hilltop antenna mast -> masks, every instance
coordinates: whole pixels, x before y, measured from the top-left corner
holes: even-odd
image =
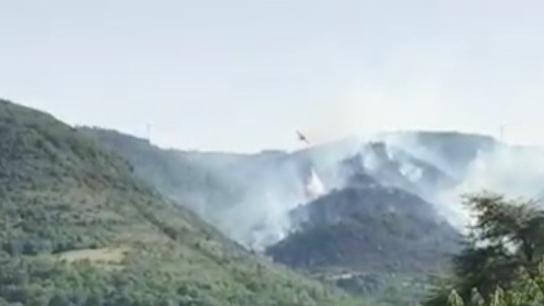
[[[501,124],[500,127],[500,141],[504,143],[505,139],[505,135],[507,126],[507,124]]]
[[[147,123],[146,126],[146,137],[148,142],[151,143],[151,137],[152,125],[151,123]]]

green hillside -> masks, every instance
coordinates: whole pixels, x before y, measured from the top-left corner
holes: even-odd
[[[166,201],[159,194],[133,178],[131,167],[125,161],[102,150],[79,132],[45,114],[0,100],[0,229],[0,305],[83,305],[87,306],[160,305],[301,305],[360,305],[348,297],[333,289],[321,285],[253,256],[223,237],[193,214]]]
[[[134,166],[134,174],[150,184],[163,194],[181,203],[185,206],[204,215],[204,210],[208,221],[212,222],[217,225],[218,219],[216,215],[223,209],[228,207],[239,200],[244,191],[242,187],[229,180],[224,174],[230,172],[230,166],[246,163],[250,157],[245,155],[214,153],[204,153],[162,149],[151,144],[147,140],[119,133],[115,131],[96,128],[81,127],[77,131],[93,139],[102,147],[123,157]]]

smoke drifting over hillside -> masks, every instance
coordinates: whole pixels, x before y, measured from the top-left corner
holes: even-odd
[[[339,142],[329,143],[290,153],[279,151],[269,151],[251,155],[220,153],[206,153],[165,150],[152,146],[147,141],[108,131],[86,130],[91,136],[127,158],[135,167],[136,173],[181,204],[189,207],[230,237],[250,248],[261,250],[267,246],[279,241],[294,230],[289,216],[291,211],[301,205],[305,205],[319,197],[344,188],[355,175],[361,178],[368,177],[386,187],[396,187],[416,195],[433,204],[437,211],[460,229],[466,224],[468,216],[462,205],[462,195],[486,190],[511,196],[536,197],[544,192],[544,153],[539,149],[507,146],[496,141],[492,137],[454,133],[408,132],[381,134],[365,138],[351,138]]]
[[[488,191],[515,197],[534,198],[544,193],[544,153],[536,148],[513,147],[500,143],[489,137],[483,136],[452,133],[396,133],[378,135],[369,140],[352,140],[352,144],[357,143],[358,150],[348,150],[344,147],[335,150],[333,145],[322,151],[318,158],[311,159],[315,168],[320,170],[319,177],[330,190],[341,189],[353,174],[354,163],[350,164],[351,170],[346,172],[345,165],[346,160],[355,159],[361,171],[375,178],[383,185],[400,188],[417,195],[434,204],[437,211],[460,230],[463,230],[469,220],[469,214],[462,204],[462,196],[466,194]],[[282,238],[291,230],[288,212],[294,207],[285,202],[276,202],[278,206],[271,204],[266,215],[274,216],[274,222],[282,225],[261,228],[262,232],[279,230],[273,237]],[[303,179],[298,181],[291,181],[294,186],[306,186]],[[301,204],[308,203],[307,199],[299,197],[297,203]],[[272,188],[270,193],[281,192],[281,190]],[[261,241],[265,245],[276,239]],[[327,165],[319,165],[320,161],[327,161]],[[318,173],[313,168],[310,176]]]
[[[404,134],[400,133],[381,138],[388,143],[400,147],[414,155],[442,170],[454,179],[454,184],[446,188],[435,189],[425,185],[427,199],[436,205],[437,209],[454,225],[461,229],[465,227],[471,217],[462,204],[462,196],[485,191],[521,198],[539,200],[544,191],[544,152],[538,148],[510,146],[485,136],[474,136],[470,137],[460,134],[453,134],[443,139],[430,140],[431,134]]]
[[[470,214],[459,204],[461,195],[477,192],[486,191],[502,194],[515,198],[521,198],[540,201],[544,191],[544,154],[540,150],[535,149],[501,146],[497,146],[490,151],[485,151],[479,152],[478,156],[470,163],[466,175],[460,183],[452,189],[441,193],[438,198],[439,202],[445,204],[453,214],[450,218],[451,222],[456,225],[461,226],[465,225],[470,219]]]
[[[541,151],[524,148],[497,147],[491,152],[481,152],[472,163],[465,179],[458,189],[468,191],[475,188],[480,189],[485,189],[508,194],[514,197],[534,197],[544,190],[544,155]]]

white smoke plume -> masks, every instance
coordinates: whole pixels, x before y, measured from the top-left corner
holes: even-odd
[[[316,199],[323,195],[327,192],[327,190],[323,182],[319,176],[316,172],[312,167],[311,173],[308,179],[306,184],[305,189],[306,196],[308,201],[311,201]]]
[[[437,210],[447,218],[449,222],[463,230],[470,221],[470,214],[462,204],[464,195],[468,195],[486,191],[505,195],[510,198],[518,198],[538,200],[544,195],[544,151],[535,147],[524,147],[508,145],[489,138],[478,136],[470,136],[458,134],[460,141],[457,145],[460,149],[458,154],[448,150],[441,152],[421,141],[417,133],[395,133],[381,136],[379,138],[410,153],[442,170],[455,180],[455,184],[445,189],[437,189],[429,188],[425,198],[436,206]]]
[[[544,192],[544,153],[538,149],[502,146],[498,146],[494,149],[486,152],[480,152],[470,164],[466,174],[461,183],[454,188],[443,192],[436,197],[440,204],[445,205],[449,213],[448,218],[454,225],[464,227],[470,220],[470,213],[460,204],[462,195],[472,194],[484,191],[502,194],[510,198],[516,198],[534,200],[540,200]]]
[[[364,139],[356,138],[341,142],[327,144],[292,153],[279,152],[252,157],[239,163],[234,161],[224,168],[216,168],[230,185],[243,190],[242,196],[223,208],[213,207],[201,213],[230,237],[252,249],[261,250],[285,237],[292,229],[289,212],[300,205],[304,205],[333,190],[344,187],[350,173],[343,170],[345,160],[360,154],[360,163],[372,175],[379,175],[381,165],[388,165],[390,161],[398,161],[398,175],[404,177],[407,185],[397,186],[419,195],[432,204],[451,223],[462,229],[468,221],[468,215],[462,204],[462,195],[486,190],[504,194],[509,197],[520,197],[533,198],[544,193],[544,153],[539,149],[507,146],[490,139],[457,134],[453,136],[435,135],[456,150],[444,150],[441,146],[431,145],[418,137],[418,133],[396,133]],[[425,170],[420,165],[404,158],[404,153],[443,171],[448,178],[452,180],[451,184],[440,186],[423,178]],[[368,150],[376,140],[385,142],[386,146],[378,146]],[[381,183],[395,185],[395,181]],[[441,137],[451,137],[445,140]]]

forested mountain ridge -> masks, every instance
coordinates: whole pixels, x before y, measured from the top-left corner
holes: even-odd
[[[158,189],[164,194],[174,199],[183,201],[183,205],[187,206],[196,211],[202,210],[209,203],[215,203],[215,205],[226,205],[234,200],[234,196],[242,190],[234,190],[232,185],[227,186],[224,178],[220,176],[221,170],[246,158],[246,155],[241,154],[184,152],[172,149],[168,150],[154,146],[148,140],[123,134],[115,131],[96,128],[80,127],[78,131],[93,139],[107,150],[114,152],[127,159],[134,168],[135,173]]]
[[[122,155],[134,166],[135,174],[156,188],[163,194],[200,215],[204,219],[218,227],[224,234],[248,247],[253,246],[256,241],[268,239],[268,233],[260,233],[259,228],[267,229],[281,223],[274,219],[274,212],[283,212],[285,207],[293,207],[305,200],[304,181],[312,161],[300,156],[293,160],[292,155],[281,151],[267,151],[255,154],[238,154],[218,152],[205,152],[162,149],[146,140],[114,131],[97,128],[79,128],[78,130],[96,141],[108,150]],[[272,234],[283,229],[272,229]]]
[[[83,134],[46,114],[5,101],[0,100],[0,268],[0,305],[116,305],[358,305],[359,303],[332,288],[328,288],[253,256],[223,236],[192,213],[163,199],[157,192],[135,178],[130,165],[121,158],[103,150]]]
[[[517,195],[542,193],[544,155],[538,150],[504,144],[488,136],[455,132],[400,132],[381,134],[369,139],[352,138],[337,142],[308,147],[294,152],[270,151],[251,154],[165,150],[146,140],[109,130],[81,128],[78,130],[94,139],[106,148],[127,158],[138,176],[180,204],[189,207],[218,228],[225,234],[249,247],[253,247],[251,238],[264,232],[277,233],[270,239],[256,240],[260,246],[264,245],[276,260],[330,280],[351,291],[390,305],[415,305],[427,292],[430,280],[451,268],[450,257],[459,251],[461,236],[458,231],[463,225],[463,208],[460,195],[485,189]],[[316,180],[321,186],[319,193],[304,193]],[[520,171],[514,164],[523,166],[524,171]]]
[[[460,236],[456,230],[433,211],[432,204],[426,202],[417,196],[397,188],[386,188],[375,182],[370,184],[351,184],[340,190],[334,191],[310,203],[296,209],[291,212],[294,227],[293,232],[287,238],[268,249],[268,253],[276,260],[292,266],[301,267],[315,271],[337,270],[347,269],[351,271],[367,273],[424,273],[435,272],[443,269],[451,256],[459,249]]]
[[[78,129],[110,150],[126,157],[134,166],[136,174],[173,199],[195,199],[203,202],[178,202],[192,209],[230,235],[238,230],[245,232],[261,228],[244,226],[244,219],[256,224],[262,215],[301,206],[293,211],[300,216],[310,212],[328,211],[340,220],[335,223],[311,218],[301,227],[300,220],[290,220],[286,217],[280,218],[278,224],[287,224],[290,232],[297,232],[277,245],[270,245],[269,254],[279,261],[327,278],[339,275],[354,275],[353,279],[345,278],[337,284],[357,293],[382,295],[378,291],[401,289],[408,292],[389,295],[394,305],[401,300],[412,302],[414,297],[411,291],[423,292],[425,273],[445,270],[449,255],[455,251],[458,237],[454,229],[434,212],[434,207],[417,196],[401,189],[382,186],[381,181],[395,185],[404,186],[417,191],[418,186],[429,185],[427,181],[449,182],[449,178],[438,169],[396,148],[376,143],[364,146],[353,139],[288,153],[282,151],[247,154],[212,153],[162,149],[143,139],[113,131],[93,128]],[[265,206],[268,195],[302,193],[313,170],[318,175],[325,187],[315,205],[304,195],[279,197],[272,208]],[[423,181],[411,181],[402,175],[407,165],[421,170]],[[228,219],[232,221],[235,231],[223,226]],[[335,211],[337,202],[341,203],[345,211]],[[408,281],[414,283],[408,290],[402,283]],[[399,184],[394,184],[391,177],[399,179]],[[367,168],[370,156],[372,169]],[[390,209],[398,209],[396,214],[391,213]],[[414,276],[419,278],[415,284]],[[393,155],[387,153],[396,150]],[[437,181],[437,177],[446,179]]]

